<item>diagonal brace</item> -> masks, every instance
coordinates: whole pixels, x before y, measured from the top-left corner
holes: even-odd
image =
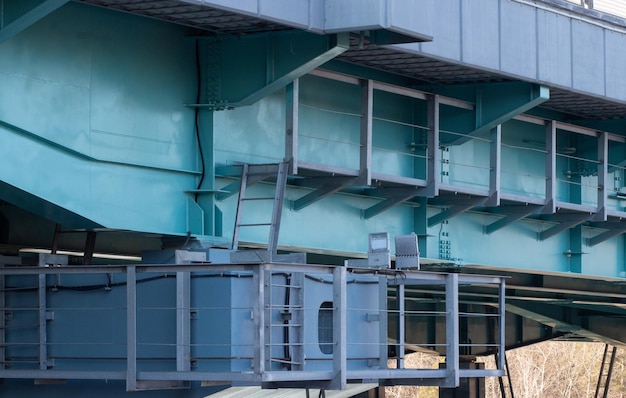
[[[583,215],[579,216],[576,216],[560,221],[559,224],[540,232],[538,238],[541,241],[545,240],[562,232],[568,230],[577,226],[585,222],[590,219],[593,215]]]
[[[587,245],[591,247],[596,245],[609,239],[622,234],[626,233],[626,227],[623,226],[619,228],[614,228],[604,232],[596,236],[587,239]]]
[[[460,145],[475,137],[479,136],[504,123],[512,118],[528,111],[548,100],[550,96],[550,92],[549,88],[545,86],[521,82],[494,83],[489,85],[481,86],[476,93],[476,118],[475,129],[468,134],[460,137],[449,145]]]
[[[297,211],[302,209],[318,201],[339,191],[347,186],[351,185],[358,178],[347,178],[342,181],[335,184],[329,184],[322,186],[315,190],[297,199],[292,202],[292,210]]]
[[[364,219],[369,219],[387,210],[411,199],[414,197],[419,195],[424,192],[425,188],[420,188],[416,189],[403,190],[396,192],[396,194],[364,210],[362,215]]]
[[[42,19],[62,6],[69,2],[69,0],[46,0],[9,24],[7,26],[0,30],[0,44],[11,39],[13,37]]]
[[[461,214],[471,209],[484,203],[488,198],[477,198],[479,199],[470,200],[466,203],[453,206],[433,216],[428,218],[428,226],[431,227],[435,225],[439,224],[459,214]]]
[[[541,206],[525,206],[520,209],[516,209],[516,211],[484,227],[484,234],[490,234],[514,222],[524,218],[530,215],[535,213],[543,207]]]

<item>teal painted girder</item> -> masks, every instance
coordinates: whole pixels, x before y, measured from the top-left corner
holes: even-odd
[[[46,0],[33,4],[30,1],[8,0],[2,2],[2,11],[0,15],[0,44],[10,39],[32,25],[64,5],[70,0]]]
[[[250,105],[284,87],[291,82],[346,51],[349,46],[349,38],[347,34],[341,34],[324,36],[295,31],[287,31],[278,33],[260,34],[244,37],[226,37],[209,41],[207,45],[216,47],[219,54],[215,72],[219,74],[219,79],[209,83],[208,92],[214,95],[207,99],[208,103],[195,105],[223,109]],[[212,64],[217,60],[209,60]]]
[[[65,209],[67,214],[55,219],[76,226],[72,219],[91,220],[80,225],[84,228],[100,225],[109,228],[177,234],[185,234],[188,230],[186,212],[187,204],[184,190],[195,188],[197,175],[196,146],[193,131],[193,111],[183,106],[194,95],[196,83],[188,76],[195,76],[193,42],[186,38],[186,29],[76,4],[68,4],[0,46],[0,109],[3,161],[7,166],[0,171],[0,180],[45,202]],[[46,206],[36,205],[29,210],[47,217]],[[18,199],[16,204],[29,203]]]
[[[201,169],[194,129],[195,110],[183,105],[194,102],[198,91],[195,42],[183,28],[70,3],[0,46],[0,120],[4,121],[2,155],[9,166],[0,171],[4,185],[37,198],[38,205],[11,195],[11,203],[21,202],[35,213],[81,228],[101,227],[182,235],[190,231],[198,236],[231,234],[236,200],[232,197],[218,203],[212,195],[235,181],[230,177],[215,177],[215,167],[243,162],[266,163],[279,162],[285,157],[286,91],[280,88],[251,105],[223,112],[201,111],[200,134],[205,156],[205,180],[198,188]],[[539,243],[536,238],[559,222],[554,220],[516,220],[486,235],[482,231],[507,215],[480,211],[464,212],[422,200],[401,201],[373,215],[385,197],[332,193],[339,185],[316,192],[314,183],[289,187],[286,199],[296,204],[293,209],[285,208],[279,243],[285,247],[340,252],[366,252],[368,232],[390,231],[391,236],[418,231],[420,244],[431,259],[569,273],[570,267],[564,254],[572,245],[565,230]],[[358,175],[360,165],[362,86],[308,75],[300,79],[300,145],[297,152],[301,160],[353,170],[342,182]],[[372,88],[372,169],[373,175],[408,178],[424,183],[427,175],[426,151],[413,145],[422,144],[429,117],[427,100]],[[501,193],[526,197],[534,205],[545,198],[545,126],[520,120],[502,121]],[[445,155],[440,166],[449,168],[436,177],[450,186],[488,191],[490,144],[467,142]],[[602,223],[581,226],[582,253],[581,274],[617,277],[624,270],[623,235],[606,235]],[[487,124],[542,97],[532,95],[533,86],[522,82],[512,89],[515,95],[508,104],[501,85],[484,85],[483,118]],[[476,87],[465,86],[451,98],[466,101],[462,107],[441,103],[439,119],[442,131],[469,134],[476,128]],[[575,145],[566,129],[557,128],[557,146],[577,146],[591,164],[597,160],[597,144],[588,152],[582,152],[594,138],[579,139]],[[268,59],[265,49],[257,58],[261,65],[254,78],[238,87],[242,97],[267,87],[262,79]],[[401,83],[405,78],[373,72],[358,77],[376,77],[376,81]],[[610,163],[619,163],[620,142],[611,140],[609,146]],[[259,244],[265,240],[263,233],[251,233],[240,240]],[[319,39],[319,49],[307,55],[324,54],[329,42]],[[285,63],[284,73],[297,69],[296,57]],[[597,191],[597,186],[583,187],[581,199]],[[214,77],[204,64],[202,84]],[[567,189],[560,200],[573,200],[575,192]],[[200,57],[208,64],[212,57],[207,50]],[[298,40],[297,33],[284,33],[283,37]],[[64,211],[54,215],[45,209],[55,207]],[[440,252],[442,241],[447,241],[448,253]],[[610,211],[622,209],[609,200]],[[526,253],[536,253],[537,259],[529,259]],[[259,191],[272,188],[260,183]]]

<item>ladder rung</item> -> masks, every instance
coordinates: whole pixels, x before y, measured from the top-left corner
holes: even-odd
[[[247,201],[262,200],[274,200],[277,198],[273,197],[254,197],[250,198],[242,198],[243,201]]]
[[[271,223],[252,223],[248,224],[240,224],[237,226],[242,227],[259,226],[270,226],[273,224]]]

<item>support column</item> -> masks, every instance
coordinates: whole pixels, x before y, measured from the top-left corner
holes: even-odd
[[[427,145],[427,187],[424,193],[424,196],[434,197],[439,194],[439,187],[441,167],[439,141],[439,134],[440,126],[439,121],[440,117],[439,106],[440,104],[438,95],[433,95],[428,97],[428,109],[427,122],[428,126]]]
[[[137,315],[136,284],[136,266],[128,266],[127,269],[126,299],[127,325],[127,363],[126,386],[127,391],[137,391]]]
[[[361,114],[362,112],[360,128],[360,175],[362,179],[361,185],[371,186],[372,140],[373,112],[373,84],[372,80],[361,80]]]
[[[449,388],[458,387],[460,383],[459,370],[459,334],[460,330],[459,325],[458,286],[458,273],[451,273],[446,275],[445,285],[446,293],[446,374],[445,386]]]
[[[191,276],[189,272],[176,272],[176,337],[177,341],[176,346],[176,371],[190,371],[191,367],[190,357],[191,358],[190,332],[191,320],[190,304],[191,300],[190,295],[190,286]]]
[[[490,170],[489,193],[489,197],[485,203],[486,206],[491,206],[495,207],[500,205],[500,194],[501,172],[501,125],[498,125],[491,130],[490,159]]]
[[[333,354],[333,367],[334,377],[331,381],[330,385],[332,389],[342,390],[346,388],[347,382],[346,376],[347,370],[347,279],[347,272],[346,267],[338,266],[333,269],[333,339],[334,343]]]
[[[546,160],[545,165],[546,174],[545,203],[543,213],[548,214],[552,214],[556,212],[556,191],[557,187],[556,184],[557,180],[556,175],[556,122],[552,120],[546,124]]]
[[[285,161],[289,163],[290,167],[289,174],[294,175],[298,175],[298,145],[299,111],[299,79],[295,79],[294,81],[286,86],[286,128]]]

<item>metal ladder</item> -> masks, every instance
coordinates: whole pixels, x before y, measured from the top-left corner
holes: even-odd
[[[505,352],[502,353],[505,367],[505,375],[498,377],[498,380],[501,397],[506,398],[514,398],[514,394],[508,363],[507,357]],[[496,363],[498,359],[498,354],[496,354]]]
[[[235,222],[232,244],[233,251],[238,249],[240,229],[243,227],[250,227],[269,226],[269,233],[267,250],[271,257],[277,253],[277,245],[278,239],[288,171],[288,164],[285,162],[274,164],[243,164]],[[251,222],[247,223],[242,221],[242,216],[244,204],[249,201],[273,201],[273,206],[271,216],[270,222]],[[251,185],[264,180],[272,176],[276,176],[276,180],[274,196],[270,197],[251,197],[247,196],[247,188]]]
[[[610,355],[609,354],[610,345],[606,343],[603,355],[598,381],[594,398],[600,398],[598,397],[606,398],[608,395],[612,373],[617,351],[617,347],[613,346]]]

